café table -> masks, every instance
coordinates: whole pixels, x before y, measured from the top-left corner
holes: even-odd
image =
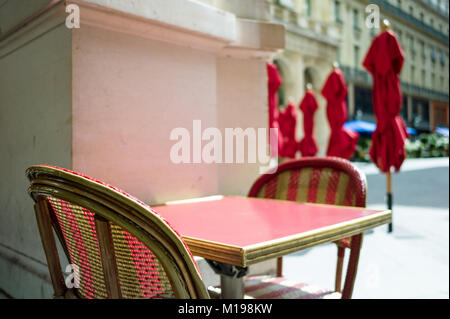
[[[287,201],[228,196],[213,196],[204,198],[170,202],[154,207],[156,211],[172,225],[181,235],[190,249],[193,255],[205,258],[218,274],[220,274],[222,298],[244,298],[244,278],[248,266],[254,264],[322,244],[353,236],[359,236],[364,232],[375,227],[391,222],[391,211],[329,205],[301,203]]]

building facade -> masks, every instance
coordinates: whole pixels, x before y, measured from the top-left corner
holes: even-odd
[[[334,61],[338,61],[345,75],[349,91],[347,99],[349,110],[349,120],[359,119],[375,122],[371,98],[372,77],[363,69],[362,62],[374,37],[380,33],[380,28],[365,24],[371,13],[366,7],[375,5],[379,10],[381,20],[387,18],[400,41],[405,53],[405,62],[401,75],[403,98],[402,114],[408,126],[416,128],[420,132],[434,131],[436,126],[448,126],[449,110],[448,98],[449,86],[449,0],[274,0],[202,0],[206,3],[234,13],[241,18],[285,24],[285,49],[279,52],[274,58],[284,81],[279,92],[281,110],[291,101],[298,105],[304,94],[307,83],[312,83],[319,103],[319,108],[315,115],[314,135],[319,147],[319,155],[325,155],[330,131],[326,115],[326,104],[320,93],[322,87]],[[297,138],[301,139],[303,134],[302,113],[297,109],[298,115]]]
[[[434,131],[436,126],[448,126],[449,59],[449,0],[426,0],[369,0],[334,0],[331,5],[334,9],[334,22],[339,28],[339,46],[337,57],[345,74],[349,89],[348,101],[350,118],[374,121],[371,99],[371,89],[372,81],[371,76],[362,68],[362,62],[374,36],[379,33],[380,29],[367,27],[366,21],[369,14],[366,9],[369,4],[376,4],[380,10],[381,19],[388,19],[402,46],[405,54],[405,61],[401,75],[403,99],[402,115],[408,125],[422,131]]]
[[[326,113],[326,102],[320,93],[322,87],[332,69],[332,65],[336,58],[339,47],[339,30],[332,21],[333,11],[328,1],[271,0],[270,6],[271,21],[284,24],[286,29],[285,50],[277,55],[274,59],[278,66],[283,79],[283,84],[280,91],[280,107],[284,108],[289,102],[294,102],[297,106],[298,117],[297,136],[299,140],[303,137],[303,118],[298,106],[305,93],[307,83],[312,84],[319,106],[315,114],[314,125],[314,134],[319,150],[317,155],[324,156],[328,145],[330,131]]]
[[[338,61],[345,75],[349,91],[347,99],[349,110],[349,120],[357,119],[375,122],[371,98],[372,77],[363,69],[362,62],[374,37],[381,32],[379,28],[371,28],[365,23],[371,12],[366,10],[369,5],[376,5],[380,13],[380,20],[387,18],[400,41],[405,53],[405,62],[401,75],[403,98],[402,114],[408,126],[414,127],[420,132],[434,131],[435,126],[449,126],[449,106],[448,102],[449,82],[449,0],[274,0],[248,0],[244,1],[215,1],[215,3],[226,2],[230,11],[241,11],[245,18],[265,20],[284,24],[286,29],[285,38],[285,49],[274,57],[283,78],[283,84],[280,90],[280,108],[285,107],[290,100],[298,104],[305,91],[305,87],[308,82],[312,83],[319,101],[319,109],[316,114],[314,134],[319,146],[319,155],[325,155],[330,130],[326,116],[324,99],[319,94],[334,61]],[[298,111],[298,138],[302,138],[302,114]],[[242,9],[245,3],[246,10]]]
[[[333,11],[328,0],[313,1],[297,0],[248,0],[244,1],[230,0],[205,0],[208,4],[212,4],[226,10],[234,13],[241,18],[266,21],[285,25],[285,48],[272,58],[277,65],[282,77],[283,81],[279,91],[279,106],[281,110],[290,102],[295,102],[298,116],[297,135],[298,141],[303,137],[302,116],[298,106],[305,92],[307,83],[312,83],[319,103],[319,108],[315,114],[314,136],[317,142],[319,150],[318,155],[325,155],[330,131],[326,115],[325,101],[320,94],[321,88],[331,70],[332,64],[335,60],[339,46],[338,37],[338,29],[333,22]]]

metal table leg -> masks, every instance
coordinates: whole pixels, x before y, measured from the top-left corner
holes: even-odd
[[[243,277],[238,278],[225,275],[220,275],[221,289],[221,298],[224,299],[243,299],[244,297],[244,282]]]
[[[219,262],[206,259],[206,260],[215,273],[220,275],[221,285],[221,299],[244,299],[244,277],[248,271],[248,267],[243,267],[235,266]]]

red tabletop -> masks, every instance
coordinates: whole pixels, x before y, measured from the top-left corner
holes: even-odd
[[[242,250],[252,247],[261,246],[269,246],[272,242],[277,243],[288,241],[292,238],[317,233],[329,233],[332,229],[349,231],[351,226],[363,226],[386,223],[386,219],[390,219],[390,212],[340,206],[306,204],[284,201],[260,199],[241,197],[219,197],[218,199],[195,202],[189,202],[153,207],[163,217],[186,239],[192,241],[228,246],[233,246]]]

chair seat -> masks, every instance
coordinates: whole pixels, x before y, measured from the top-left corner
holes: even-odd
[[[281,277],[261,276],[246,277],[244,282],[245,286],[245,298],[248,299],[341,299],[341,293],[329,290],[325,290],[317,286],[298,282]]]

